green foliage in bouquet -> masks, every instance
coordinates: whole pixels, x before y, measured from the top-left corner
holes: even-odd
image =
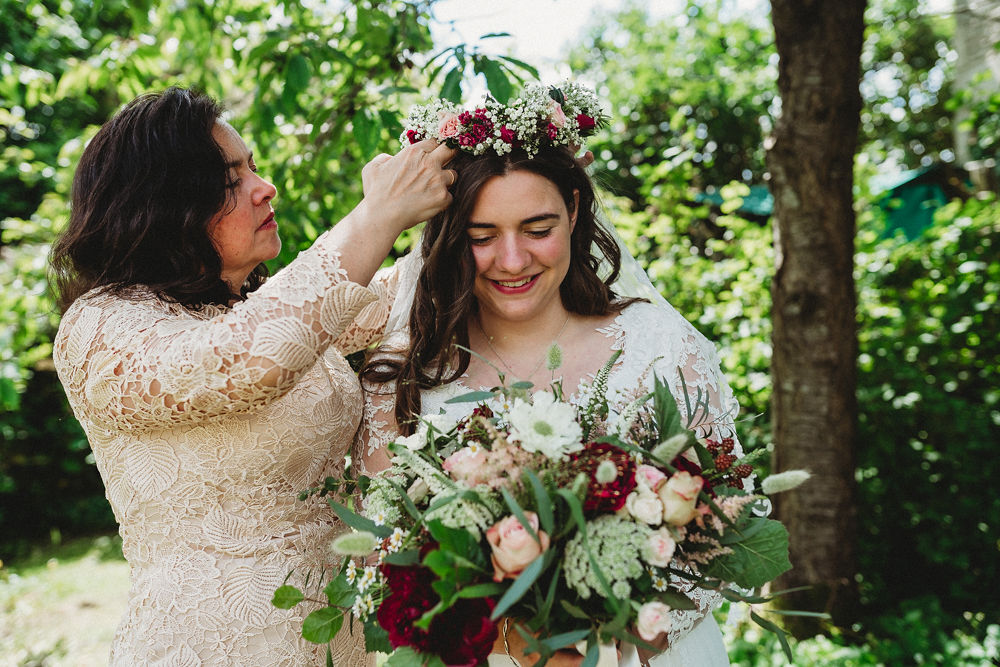
[[[670,628],[669,611],[697,609],[695,589],[710,590],[732,601],[768,602],[758,589],[790,568],[786,530],[767,515],[766,498],[745,489],[755,455],[737,457],[732,438],[707,421],[707,396],[678,380],[686,400],[681,411],[666,382],[654,376],[653,389],[621,405],[609,402],[606,382],[617,354],[598,373],[581,408],[564,401],[560,384],[532,394],[528,382],[455,397],[450,403],[469,403],[471,414],[457,422],[443,415],[425,416],[416,432],[389,444],[393,465],[376,478],[328,479],[324,487],[308,491],[327,495],[335,514],[354,531],[334,539],[333,550],[349,557],[315,601],[324,606],[307,616],[302,635],[310,641],[327,642],[354,617],[362,623],[368,649],[393,653],[387,665],[483,664],[492,647],[500,618],[509,618],[542,663],[559,650],[586,642],[584,665],[597,665],[599,646],[617,640],[645,647]],[[307,599],[300,590],[285,585],[275,593],[274,603],[287,609]],[[780,644],[788,647],[781,629],[754,612],[754,621],[780,635]],[[356,492],[364,499],[361,509],[355,503]],[[696,438],[693,429],[700,426],[704,438]]]

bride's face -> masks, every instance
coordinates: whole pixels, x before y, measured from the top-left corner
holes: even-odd
[[[515,171],[506,175],[493,177],[481,188],[470,216],[467,231],[476,266],[474,292],[484,318],[521,322],[529,321],[549,313],[551,308],[562,310],[559,288],[569,269],[571,257],[571,234],[576,221],[575,209],[571,214],[555,184],[543,177],[527,171]]]

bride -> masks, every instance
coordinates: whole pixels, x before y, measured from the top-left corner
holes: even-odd
[[[683,389],[710,395],[711,412],[696,426],[701,432],[731,430],[736,407],[721,373],[714,347],[656,293],[632,257],[622,251],[616,235],[596,220],[594,186],[571,150],[599,118],[593,98],[581,87],[568,84],[561,90],[530,89],[522,99],[504,107],[490,100],[485,108],[453,117],[440,103],[411,114],[409,138],[456,139],[462,149],[449,166],[458,173],[451,205],[428,222],[419,249],[398,267],[401,289],[384,343],[361,371],[368,393],[358,455],[369,474],[388,467],[386,444],[399,434],[412,433],[417,416],[443,412],[457,420],[473,408],[467,403],[447,404],[451,397],[498,384],[498,371],[509,381],[528,380],[540,388],[559,378],[567,392],[580,401],[591,378],[615,350],[623,350],[610,376],[609,387],[624,399],[640,385],[652,383],[653,373],[673,381],[671,389],[680,404]],[[729,665],[721,634],[711,612],[720,597],[697,588],[689,593],[698,609],[672,612],[671,630],[655,642],[666,649],[648,663],[656,667]],[[490,664],[533,664],[534,658],[523,654],[519,633],[509,632],[498,638]],[[557,379],[545,364],[548,349],[556,343],[563,352]],[[622,646],[620,665],[648,664],[633,646]],[[533,107],[550,120],[531,126],[522,120]],[[579,664],[581,657],[563,652],[548,664]]]

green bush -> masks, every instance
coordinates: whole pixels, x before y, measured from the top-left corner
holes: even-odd
[[[865,606],[875,611],[893,607],[910,597],[938,595],[946,612],[982,611],[1000,618],[1000,600],[990,592],[1000,590],[1000,496],[990,490],[1000,470],[996,447],[1000,439],[1000,343],[998,295],[1000,291],[1000,206],[995,199],[955,202],[938,211],[935,225],[914,242],[891,241],[875,242],[871,232],[860,236],[856,270],[859,293],[860,346],[858,395],[860,408],[858,459],[861,592]]]
[[[942,600],[942,630],[969,625],[964,612],[980,612],[1000,618],[1000,599],[986,592],[1000,589],[1000,496],[989,491],[1000,472],[1000,459],[995,454],[1000,437],[1000,305],[1000,205],[994,198],[955,202],[937,211],[935,225],[914,241],[878,238],[883,222],[867,209],[859,218],[856,270],[859,327],[858,540],[859,583],[864,617],[875,619],[915,597],[934,594]],[[670,172],[664,167],[647,172],[647,189],[654,207],[637,213],[613,212],[631,249],[648,268],[652,279],[674,306],[719,346],[724,368],[746,417],[766,412],[769,399],[771,235],[769,227],[726,214],[738,207],[742,186],[728,186],[722,215],[685,203],[691,199],[682,169]],[[752,448],[767,442],[769,427],[767,417],[739,424],[741,438]]]

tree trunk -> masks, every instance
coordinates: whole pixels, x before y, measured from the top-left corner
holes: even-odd
[[[767,157],[774,199],[775,274],[772,285],[773,310],[772,407],[775,471],[802,468],[810,471],[814,477],[799,489],[775,497],[776,516],[789,528],[793,570],[782,578],[779,587],[810,586],[809,590],[782,598],[782,607],[831,612],[837,624],[852,613],[856,599],[854,457],[856,426],[856,300],[853,277],[855,218],[853,207],[853,161],[857,145],[861,102],[859,83],[865,0],[771,0],[779,65],[781,109]],[[813,620],[788,617],[785,624],[797,637],[813,634],[821,628]]]

